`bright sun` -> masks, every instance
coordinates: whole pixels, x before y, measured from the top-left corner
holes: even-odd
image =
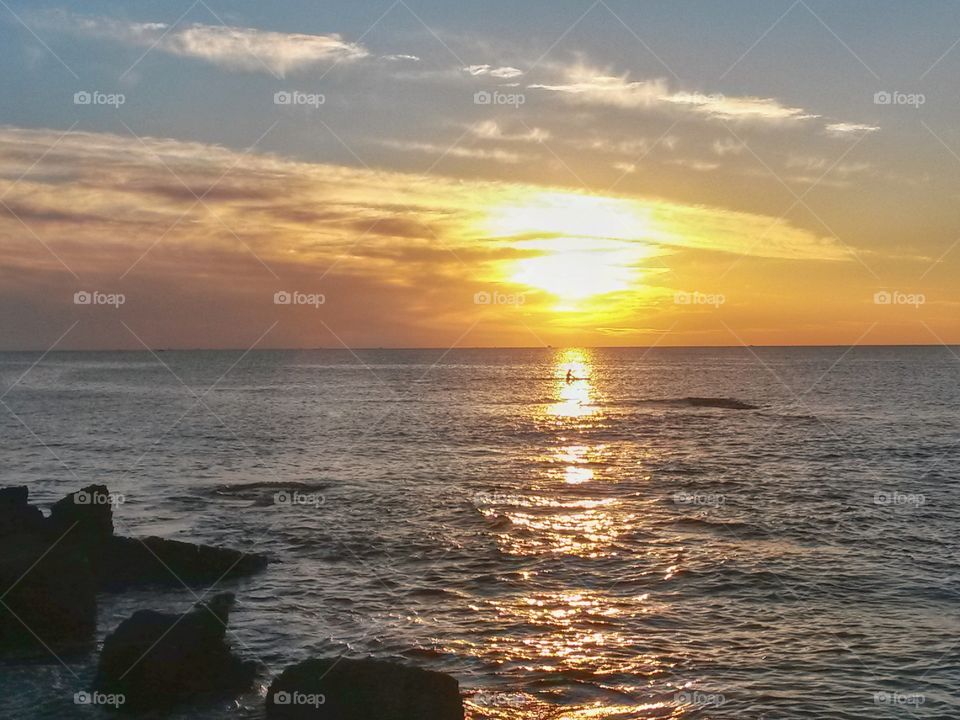
[[[514,262],[508,272],[510,281],[544,290],[567,304],[559,309],[567,309],[578,301],[595,296],[629,289],[638,279],[638,261],[654,253],[647,241],[652,237],[648,209],[626,200],[568,193],[536,193],[522,202],[494,207],[488,216],[489,230],[500,237],[513,237],[515,248],[537,251],[537,255]]]

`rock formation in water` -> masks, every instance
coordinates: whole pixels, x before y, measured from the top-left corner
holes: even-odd
[[[243,660],[234,655],[225,639],[229,613],[234,601],[233,593],[221,593],[182,616],[141,609],[124,621],[105,640],[93,689],[101,693],[123,697],[119,710],[130,712],[168,708],[181,703],[231,697],[250,689],[257,671],[257,662]]]
[[[92,639],[96,628],[96,587],[93,572],[85,554],[66,542],[56,542],[58,536],[51,536],[47,522],[40,510],[28,504],[28,490],[25,486],[0,489],[0,648],[7,650],[44,652],[48,647],[62,652],[87,646]]]
[[[374,659],[346,659],[309,659],[286,669],[271,683],[266,700],[266,710],[268,720],[448,720],[464,720],[464,711],[457,680],[446,674]]]
[[[52,504],[49,518],[29,502],[27,487],[0,488],[0,624],[0,649],[32,649],[41,654],[66,647],[73,647],[93,638],[96,621],[96,592],[155,586],[205,585],[258,571],[268,563],[264,556],[158,538],[134,539],[114,535],[112,498],[104,485],[91,485]]]
[[[266,558],[236,551],[156,538],[137,539],[115,536],[109,491],[102,485],[91,485],[54,503],[49,517],[30,504],[27,487],[0,488],[0,650],[22,649],[51,657],[49,650],[90,649],[96,630],[97,592],[154,586],[208,585],[230,577],[252,573],[266,566]],[[105,640],[92,690],[123,701],[111,706],[122,712],[165,710],[183,703],[229,698],[251,690],[258,664],[235,656],[225,638],[233,594],[223,593],[181,615],[142,609],[123,622]],[[269,720],[463,720],[464,712],[457,681],[449,675],[374,659],[355,660],[333,658],[308,660],[286,669],[271,685],[265,704]]]

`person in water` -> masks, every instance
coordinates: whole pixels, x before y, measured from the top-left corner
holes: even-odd
[[[566,376],[566,383],[570,384],[574,381],[574,377],[571,369],[568,369]]]

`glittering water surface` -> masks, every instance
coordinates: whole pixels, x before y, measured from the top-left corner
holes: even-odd
[[[473,719],[562,720],[649,718],[940,718],[960,716],[958,501],[960,360],[947,348],[528,350],[86,353],[35,354],[0,354],[0,380],[6,392],[0,422],[5,484],[27,483],[36,502],[47,503],[90,482],[103,482],[126,499],[115,511],[118,532],[185,539],[268,553],[277,561],[262,575],[221,585],[239,597],[229,636],[238,653],[264,662],[263,683],[288,664],[311,655],[373,655],[409,661],[456,675]],[[98,710],[73,705],[73,693],[90,682],[96,657],[0,668],[0,716],[7,718],[96,718]],[[186,589],[102,597],[100,638],[137,608],[186,610],[197,598]],[[260,717],[261,698],[252,693],[233,706],[184,710],[181,718]],[[729,408],[731,399],[757,407]]]

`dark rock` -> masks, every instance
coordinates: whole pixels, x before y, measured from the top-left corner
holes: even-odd
[[[52,505],[49,520],[50,532],[58,536],[70,530],[72,542],[100,543],[113,536],[113,527],[111,497],[105,485],[91,485],[77,492],[71,494]]]
[[[118,591],[149,585],[173,587],[205,585],[254,573],[264,568],[268,561],[262,556],[238,551],[152,537],[141,539],[114,536],[111,499],[108,489],[102,485],[92,485],[53,504],[47,530],[56,537],[71,528],[70,543],[88,556],[99,588],[103,590]]]
[[[464,720],[464,711],[457,680],[446,674],[379,660],[367,659],[356,660],[331,658],[327,659],[310,659],[288,668],[272,682],[267,696],[266,711],[268,720],[439,720]]]
[[[683,401],[694,407],[720,408],[724,409],[743,410],[752,410],[759,409],[759,407],[751,404],[734,399],[728,398],[688,397],[687,397]]]
[[[12,540],[6,538],[0,547],[0,648],[6,651],[12,650],[38,653],[55,659],[50,653],[81,649],[91,644],[96,628],[97,605],[95,581],[86,557],[69,547],[69,534],[58,542],[41,535],[21,535]]]
[[[236,551],[156,538],[136,539],[113,536],[111,496],[104,485],[91,485],[52,504],[49,518],[30,503],[27,487],[0,488],[0,649],[28,647],[68,648],[90,640],[96,630],[96,590],[123,590],[134,587],[155,586],[209,585],[258,571],[268,563],[264,557]]]
[[[174,587],[205,585],[254,573],[264,568],[268,562],[263,556],[232,550],[152,537],[142,539],[115,537],[106,542],[103,553],[94,563],[100,587],[107,590],[116,591],[147,585]]]
[[[211,700],[234,696],[250,689],[257,671],[257,663],[239,659],[231,651],[225,639],[229,612],[234,600],[232,593],[222,593],[183,615],[166,614],[150,610],[140,610],[123,622],[105,640],[94,685],[95,691],[123,696],[122,711],[141,711],[151,709],[166,709],[184,702]]]
[[[28,503],[29,493],[27,486],[0,488],[0,538],[4,538],[17,533],[39,534],[44,532],[46,523],[42,511]]]

